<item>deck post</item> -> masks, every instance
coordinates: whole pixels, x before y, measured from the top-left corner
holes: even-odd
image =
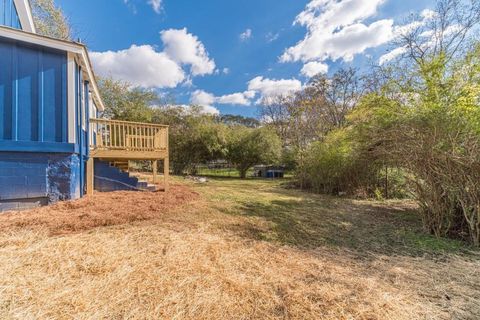
[[[165,192],[168,191],[169,185],[168,186],[169,180],[169,158],[168,156],[164,158],[164,188]]]
[[[153,183],[156,184],[157,180],[158,164],[158,160],[153,160],[152,163],[153,179]]]
[[[94,191],[94,158],[90,158],[87,160],[86,177],[86,183],[87,195],[93,195]]]

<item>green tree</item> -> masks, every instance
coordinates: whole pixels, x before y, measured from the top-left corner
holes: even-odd
[[[69,23],[62,10],[56,6],[54,0],[30,0],[35,25],[38,33],[47,36],[64,40],[71,40],[72,36],[72,31]]]
[[[134,87],[127,82],[108,78],[106,79],[100,79],[98,82],[100,92],[105,105],[104,117],[116,120],[143,122],[152,122],[153,116],[152,106],[158,102],[158,96],[154,91],[148,90],[138,87]]]
[[[171,162],[173,170],[175,174],[185,174],[183,173],[195,174],[197,165],[205,163],[212,160],[224,158],[225,151],[226,125],[217,122],[217,119],[213,116],[201,113],[201,109],[193,106],[187,109],[182,107],[177,107],[170,105],[165,105],[153,109],[153,123],[165,124],[170,126],[169,135],[170,140]]]
[[[281,141],[274,131],[268,128],[262,128],[254,129],[238,126],[230,127],[226,145],[226,157],[228,161],[234,165],[240,174],[241,178],[246,178],[247,171],[255,165],[262,164],[271,164],[279,160],[281,153]]]
[[[240,125],[253,128],[256,128],[260,126],[260,121],[254,118],[239,116],[241,115],[233,115],[228,114],[224,115],[221,115],[216,118],[220,122],[230,126],[235,125]]]

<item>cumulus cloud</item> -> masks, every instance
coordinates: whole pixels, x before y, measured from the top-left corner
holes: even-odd
[[[280,59],[282,62],[301,61],[305,62],[318,61],[322,62],[328,59],[335,60],[342,59],[350,62],[356,54],[363,53],[366,49],[376,47],[386,43],[392,39],[393,33],[393,20],[387,19],[379,20],[365,25],[364,20],[375,16],[379,7],[386,1],[384,0],[312,0],[297,17],[294,24],[305,26],[308,30],[305,38],[292,47],[286,49]]]
[[[97,73],[103,76],[108,76],[130,82],[132,84],[148,88],[173,88],[185,80],[185,74],[181,67],[166,54],[163,52],[157,52],[152,46],[148,45],[139,46],[133,45],[129,49],[117,51],[93,52],[90,54],[92,62]]]
[[[191,76],[201,76],[214,73],[215,69],[215,64],[214,60],[209,58],[208,54],[204,46],[197,37],[187,32],[187,29],[179,29],[181,30],[170,29],[161,32],[161,38],[164,44],[164,51],[157,51],[152,45],[133,45],[128,49],[117,51],[95,52],[91,52],[91,59],[97,73],[102,76],[110,76],[114,78],[123,80],[139,86],[150,88],[173,88],[184,82],[187,84],[191,81]],[[189,72],[184,69],[190,65]]]
[[[247,91],[218,96],[203,90],[197,90],[192,93],[190,100],[191,104],[213,109],[215,104],[234,105],[248,106],[252,105],[254,98],[259,97],[255,102],[257,104],[267,101],[272,97],[289,94],[301,90],[303,86],[299,80],[293,79],[282,79],[278,80],[272,79],[268,79],[261,77],[256,77],[247,83],[249,87]]]
[[[192,93],[190,102],[195,105],[206,106],[213,107],[214,104],[237,105],[249,106],[251,103],[250,99],[252,99],[255,95],[254,91],[252,97],[252,92],[236,93],[220,96],[216,96],[212,94],[202,90],[197,90]]]
[[[235,93],[233,94],[225,95],[217,98],[217,103],[222,104],[242,105],[247,106],[251,104],[251,103],[247,96],[243,93]]]
[[[301,71],[302,75],[306,76],[307,77],[312,77],[320,73],[324,74],[328,73],[328,69],[329,69],[328,65],[322,62],[315,61],[311,61],[313,62],[306,63],[303,67]]]
[[[252,36],[252,31],[251,29],[247,29],[247,30],[244,31],[246,32],[241,33],[240,36],[239,35],[241,41],[245,41],[249,40]]]
[[[295,79],[279,79],[281,80],[270,79],[259,76],[253,79],[248,82],[248,90],[251,92],[255,92],[259,93],[263,97],[267,97],[283,95],[302,90],[302,84],[299,80]]]
[[[186,28],[182,29],[171,29],[162,31],[160,34],[165,47],[165,53],[175,61],[181,64],[191,65],[191,71],[192,75],[197,76],[212,74],[215,70],[215,64],[214,60],[210,59],[203,43],[199,41],[198,37],[188,32]]]
[[[191,98],[191,103],[195,105],[204,106],[212,106],[216,99],[214,95],[210,93],[208,93],[202,90],[197,90],[192,93]]]

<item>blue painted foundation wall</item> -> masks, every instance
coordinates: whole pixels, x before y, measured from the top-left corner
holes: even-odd
[[[29,208],[52,203],[63,200],[77,199],[81,196],[80,187],[80,158],[75,154],[44,153],[4,152],[0,152],[0,211],[12,210]]]
[[[2,25],[18,29],[22,29],[17,10],[13,0],[0,0],[0,25]]]

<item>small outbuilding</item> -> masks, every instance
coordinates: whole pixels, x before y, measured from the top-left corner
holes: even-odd
[[[257,177],[275,179],[280,179],[284,178],[285,172],[285,168],[284,166],[264,165],[259,165],[254,167],[254,176]]]

